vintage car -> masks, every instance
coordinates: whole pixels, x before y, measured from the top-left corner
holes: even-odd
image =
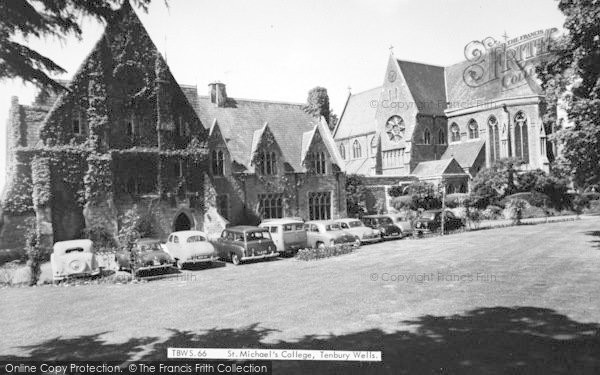
[[[252,226],[235,226],[224,229],[217,240],[213,242],[218,255],[223,260],[231,261],[235,266],[246,260],[272,258],[279,255],[275,243],[273,242],[268,229]]]
[[[441,230],[441,226],[442,210],[431,210],[423,212],[421,216],[415,222],[414,234],[419,236],[425,233],[429,233],[439,231]],[[446,210],[444,213],[444,231],[456,230],[461,228],[465,225],[462,219],[458,218],[450,211]]]
[[[167,252],[173,259],[177,268],[182,269],[187,264],[207,263],[212,262],[218,259],[214,246],[208,241],[205,233],[200,231],[188,230],[174,232],[169,235],[165,246]]]
[[[80,239],[78,240],[73,240],[56,242],[53,247],[53,252],[50,258],[54,282],[66,279],[70,277],[95,276],[101,273],[94,251],[93,242],[88,239]]]
[[[405,215],[397,214],[389,214],[387,215],[383,215],[390,217],[395,225],[400,229],[403,236],[407,236],[412,235],[413,231],[413,226],[411,222]]]
[[[389,215],[367,215],[362,217],[362,221],[366,226],[380,231],[382,239],[402,238],[402,232],[400,228],[395,224]]]
[[[136,275],[142,271],[146,271],[158,269],[170,269],[173,265],[173,260],[170,255],[165,252],[160,240],[149,238],[142,238],[135,241],[129,250],[122,250],[116,253],[116,260],[120,270],[124,270],[129,271]]]
[[[381,235],[379,230],[373,229],[364,225],[364,223],[358,219],[354,218],[335,219],[336,224],[337,222],[343,231],[350,233],[359,237],[362,243],[369,243],[376,242],[381,240]]]
[[[359,236],[343,231],[340,225],[332,220],[316,220],[314,221],[309,221],[305,223],[305,228],[307,232],[307,243],[308,247],[317,248],[323,248],[328,246],[343,245],[352,245],[356,247],[359,247],[361,243]]]
[[[278,250],[281,254],[292,255],[300,249],[307,247],[307,234],[304,228],[304,221],[299,218],[283,218],[281,219],[268,219],[259,224],[259,227],[268,229],[272,239]]]

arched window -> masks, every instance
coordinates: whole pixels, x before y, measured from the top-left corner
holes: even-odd
[[[490,151],[490,160],[492,163],[500,158],[500,146],[499,133],[498,122],[496,117],[492,115],[489,117],[488,122],[489,145]]]
[[[470,139],[474,139],[479,138],[479,131],[477,122],[473,119],[471,119],[468,123],[469,140]]]
[[[345,161],[346,157],[346,153],[345,146],[342,144],[340,144],[339,148],[340,154],[343,160],[344,159]]]
[[[429,130],[430,129],[425,129],[423,135],[423,144],[430,145],[431,143],[431,134]]]
[[[515,156],[520,159],[526,163],[529,163],[528,136],[528,129],[527,118],[523,112],[520,111],[516,113],[514,118],[515,128],[514,126],[515,136]]]
[[[213,150],[212,153],[212,169],[213,175],[222,176],[224,173],[224,152],[221,150]]]
[[[455,188],[453,184],[449,184],[447,187],[447,189],[446,193],[449,194],[454,194],[455,192]]]
[[[358,158],[362,157],[362,153],[360,144],[357,139],[353,143],[353,158]]]
[[[452,142],[456,142],[460,141],[460,130],[459,126],[455,123],[452,123],[451,128],[450,126],[451,136],[451,140]]]
[[[378,149],[377,138],[378,137],[374,136],[371,139],[370,143],[371,151],[371,156],[375,156],[377,152]]]
[[[442,144],[440,145],[446,144],[446,136],[444,131],[443,130],[439,130],[438,135],[438,144]]]

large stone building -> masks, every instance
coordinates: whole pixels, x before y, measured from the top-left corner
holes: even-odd
[[[401,184],[417,180],[444,182],[449,192],[467,192],[469,180],[480,170],[501,158],[514,157],[523,160],[523,169],[537,169],[548,170],[549,161],[552,157],[552,148],[547,138],[552,129],[547,129],[542,122],[545,106],[542,93],[532,74],[534,63],[547,54],[547,40],[554,30],[536,33],[528,38],[519,38],[513,43],[495,44],[484,53],[466,61],[445,67],[400,60],[390,54],[382,85],[371,90],[349,95],[334,134],[335,141],[345,162],[346,173],[370,176],[371,184],[380,176],[388,182],[392,176]]]
[[[62,93],[55,95],[40,94],[31,105],[20,104],[17,97],[13,98],[7,130],[7,182],[2,201],[3,215],[0,248],[15,248],[23,246],[22,225],[28,217],[35,218],[40,240],[45,247],[56,241],[78,238],[84,228],[101,227],[116,236],[122,215],[135,205],[158,213],[161,237],[172,231],[193,228],[215,233],[228,224],[257,223],[260,219],[287,216],[300,216],[306,219],[321,219],[346,216],[343,163],[325,121],[308,115],[301,104],[293,104],[228,98],[224,83],[210,83],[206,96],[199,96],[196,87],[179,85],[130,5],[126,1],[118,14],[108,22],[105,32]]]

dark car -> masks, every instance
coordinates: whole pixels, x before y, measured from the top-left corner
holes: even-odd
[[[396,225],[388,215],[366,215],[361,218],[365,226],[379,230],[382,239],[402,238],[402,232],[400,228]]]
[[[425,233],[429,233],[441,231],[441,226],[442,210],[432,210],[430,211],[425,211],[415,222],[414,234],[419,236]],[[447,210],[444,213],[444,231],[456,230],[464,227],[463,219],[457,218],[451,211]]]
[[[277,248],[270,235],[268,228],[264,228],[251,226],[235,226],[223,230],[220,238],[213,242],[217,254],[221,259],[231,261],[234,265],[238,265],[243,261],[257,259],[271,258],[279,255]]]
[[[141,271],[145,271],[157,269],[168,269],[173,267],[173,260],[170,255],[165,252],[162,243],[157,239],[143,238],[135,241],[129,250],[123,250],[116,253],[116,260],[120,270],[127,270],[137,275]]]

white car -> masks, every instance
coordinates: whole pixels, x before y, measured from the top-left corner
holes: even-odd
[[[212,262],[218,259],[214,246],[209,242],[205,233],[200,231],[189,230],[174,232],[170,234],[166,243],[166,252],[174,259],[175,263],[179,269],[183,268],[185,264],[192,264]]]
[[[81,239],[79,240],[59,241],[54,244],[53,248],[53,252],[50,259],[52,268],[53,280],[58,281],[71,277],[86,276],[94,276],[99,275],[101,271],[94,253],[93,242],[88,239]]]
[[[376,242],[381,240],[381,234],[379,230],[373,229],[364,225],[364,223],[358,219],[350,218],[336,219],[335,222],[339,224],[342,230],[346,232],[350,233],[359,237],[362,243],[369,243]]]

